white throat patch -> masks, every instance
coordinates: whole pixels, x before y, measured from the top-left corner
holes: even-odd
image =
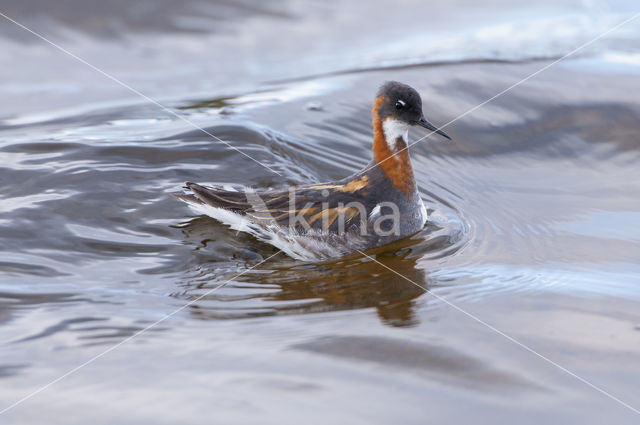
[[[408,123],[391,118],[388,118],[383,121],[383,130],[386,142],[391,152],[396,150],[395,142],[398,137],[402,138],[405,143],[408,143],[408,137],[409,125]]]

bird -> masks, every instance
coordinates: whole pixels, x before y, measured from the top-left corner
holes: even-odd
[[[185,202],[197,213],[208,215],[236,230],[246,232],[264,242],[271,244],[294,259],[316,261],[335,258],[385,245],[422,230],[428,219],[427,212],[419,193],[410,159],[408,133],[410,126],[420,126],[451,140],[447,134],[424,118],[421,96],[413,87],[396,81],[388,81],[381,85],[376,95],[372,110],[373,135],[372,161],[362,170],[342,180],[272,189],[255,190],[250,188],[238,190],[217,186],[212,187],[189,182],[185,183],[186,192],[172,195]]]

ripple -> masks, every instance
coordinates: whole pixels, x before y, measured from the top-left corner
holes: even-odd
[[[413,373],[423,374],[428,380],[434,380],[440,384],[458,386],[468,389],[482,382],[482,390],[506,392],[516,390],[542,391],[543,389],[536,383],[528,381],[520,373],[503,370],[492,364],[488,364],[480,360],[476,354],[460,352],[450,347],[433,344],[409,342],[392,338],[352,335],[326,336],[292,346],[291,348],[340,359],[362,362],[367,362],[399,369],[408,369]]]

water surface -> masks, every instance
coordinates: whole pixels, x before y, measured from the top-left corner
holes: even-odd
[[[154,423],[458,423],[473,417],[477,423],[635,423],[637,414],[486,326],[493,327],[634,407],[639,408],[640,191],[638,23],[633,23],[446,127],[454,142],[429,138],[410,149],[417,179],[432,220],[421,233],[370,254],[384,266],[358,255],[320,263],[298,262],[245,234],[239,234],[210,218],[195,215],[170,196],[189,180],[266,188],[343,178],[369,163],[371,144],[370,107],[378,85],[390,79],[406,82],[420,91],[428,118],[439,125],[450,121],[627,17],[634,4],[563,2],[517,10],[506,1],[485,5],[436,3],[431,11],[408,3],[390,14],[385,7],[303,5],[274,1],[260,6],[193,1],[181,6],[112,4],[93,20],[97,9],[59,6],[79,19],[37,3],[39,13],[4,5],[3,10],[281,174],[272,173],[182,120],[3,21],[2,28],[0,131],[0,400],[2,409],[188,303],[192,304],[166,320],[2,415],[8,423]],[[391,24],[381,29],[375,23],[384,17]],[[412,141],[425,134],[416,129]]]

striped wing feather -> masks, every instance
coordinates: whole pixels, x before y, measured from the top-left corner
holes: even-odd
[[[247,215],[259,222],[274,222],[283,227],[294,227],[297,231],[304,232],[310,229],[325,231],[345,231],[361,225],[361,220],[365,219],[374,206],[367,202],[366,191],[350,191],[345,189],[350,183],[344,185],[328,184],[322,185],[300,186],[287,189],[250,192],[229,191],[223,189],[206,187],[190,182],[185,185],[192,191],[194,195],[175,195],[179,198],[189,202],[197,202],[224,209],[242,215]]]

